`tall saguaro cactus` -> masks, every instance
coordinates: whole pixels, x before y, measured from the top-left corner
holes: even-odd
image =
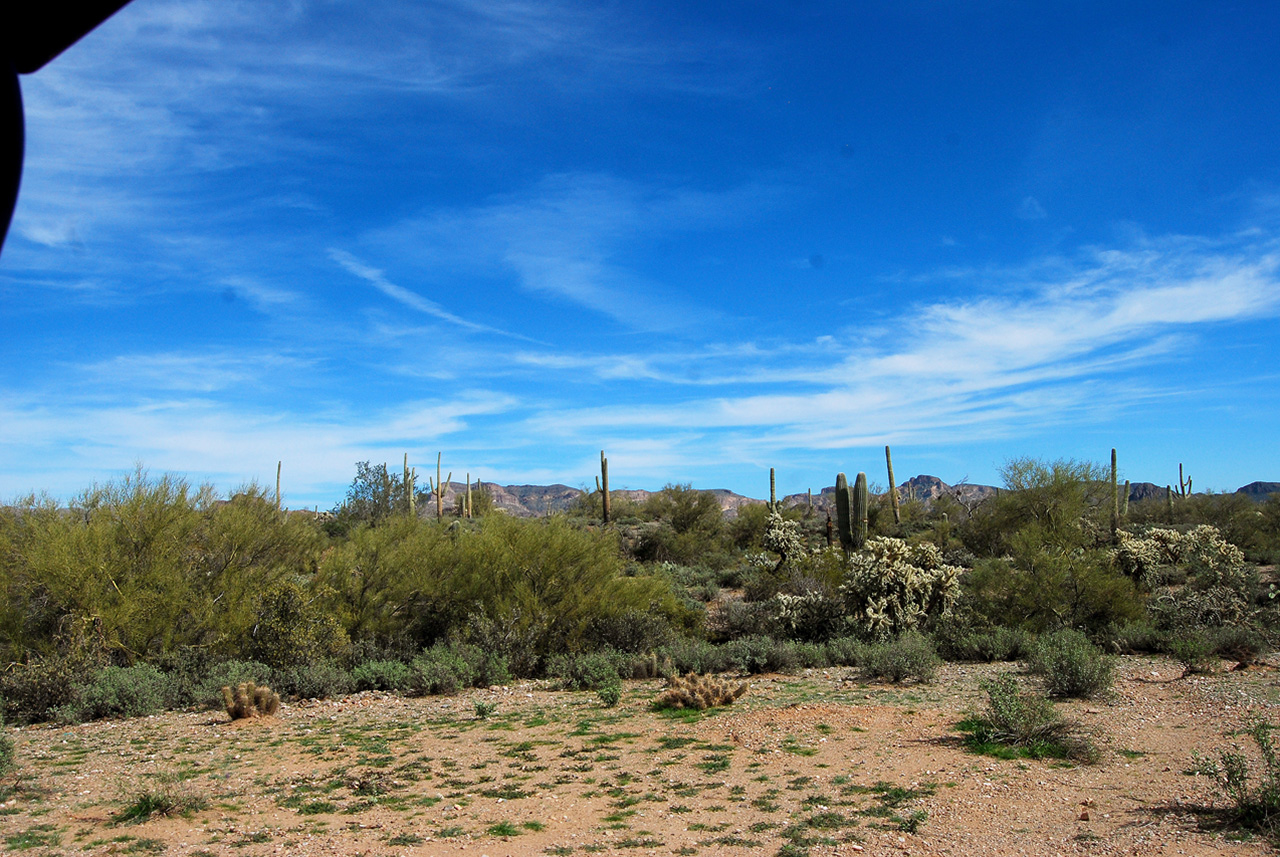
[[[850,494],[850,512],[854,549],[859,551],[866,544],[868,532],[869,495],[867,478],[865,472],[859,472]]]
[[[437,464],[437,471],[435,483],[432,485],[429,476],[429,484],[436,501],[437,519],[442,521],[443,515],[443,497],[446,483],[441,480],[441,472],[442,453],[438,453]],[[451,482],[452,474],[450,471],[447,482]]]
[[[1113,543],[1118,537],[1120,513],[1117,460],[1117,449],[1111,448],[1111,465],[1110,474],[1112,497],[1111,524],[1111,535]]]
[[[406,496],[406,507],[410,517],[416,516],[416,500],[415,496],[416,482],[416,468],[410,468],[408,461],[408,453],[405,453],[403,467],[403,485]]]
[[[770,470],[770,492],[769,509],[772,513],[777,511],[776,484],[775,469],[771,467]]]
[[[855,480],[854,486],[850,487],[844,473],[837,474],[836,486],[837,526],[842,547],[847,551],[860,550],[867,541],[869,497],[866,474],[860,471]]]
[[[602,521],[606,526],[610,520],[610,497],[608,475],[608,461],[603,450],[601,450],[601,482],[602,506]]]
[[[850,503],[849,488],[846,475],[841,472],[837,474],[835,490],[835,496],[837,515],[836,526],[842,548],[846,551],[853,551],[853,539],[850,512]]]
[[[901,523],[901,518],[899,497],[896,485],[891,455],[890,446],[886,444],[885,449],[885,453],[888,476],[890,501],[895,524],[896,525]]]

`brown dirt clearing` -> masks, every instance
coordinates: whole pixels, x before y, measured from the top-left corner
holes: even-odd
[[[14,729],[19,786],[9,777],[0,793],[0,840],[6,854],[360,855],[774,855],[1242,854],[1270,853],[1268,845],[1213,826],[1214,784],[1185,771],[1240,738],[1235,733],[1258,716],[1275,723],[1280,676],[1269,668],[1181,678],[1181,667],[1164,659],[1124,658],[1113,695],[1103,700],[1060,704],[1061,711],[1092,734],[1103,755],[1095,766],[1048,760],[1003,760],[966,752],[955,724],[985,704],[980,682],[1014,665],[946,665],[933,684],[896,686],[859,683],[845,668],[752,678],[750,693],[733,706],[687,718],[650,710],[662,682],[627,682],[620,706],[604,709],[594,693],[559,692],[540,682],[419,700],[368,692],[339,700],[284,705],[278,717],[230,723],[222,712],[189,712],[65,727],[46,725]],[[139,822],[114,821],[141,797],[173,801],[172,813]],[[477,702],[497,705],[488,718],[477,717]]]

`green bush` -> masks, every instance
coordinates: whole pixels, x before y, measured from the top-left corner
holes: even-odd
[[[729,668],[723,647],[718,647],[701,638],[680,638],[661,648],[656,653],[660,662],[669,663],[671,673],[681,675],[691,673],[701,674],[723,672]]]
[[[1214,645],[1208,634],[1203,629],[1191,629],[1171,638],[1168,643],[1168,653],[1184,667],[1184,675],[1193,674],[1202,674],[1212,672],[1217,658],[1214,652]]]
[[[608,708],[612,708],[617,706],[621,699],[621,684],[614,684],[602,687],[597,690],[597,695],[603,705]]]
[[[1238,665],[1246,666],[1256,663],[1270,648],[1264,635],[1259,631],[1247,625],[1234,625],[1218,628],[1211,632],[1211,636],[1215,653],[1224,658],[1232,659]]]
[[[896,683],[910,678],[923,683],[932,681],[941,662],[928,639],[918,632],[908,632],[893,640],[867,646],[859,665],[862,672],[868,676]]]
[[[359,664],[352,669],[351,674],[356,690],[378,690],[400,692],[409,689],[412,683],[412,670],[407,664],[397,660],[376,660]]]
[[[1016,661],[1027,657],[1032,649],[1034,642],[1034,637],[1023,629],[999,627],[982,630],[971,628],[955,628],[943,627],[933,635],[939,654],[949,661],[986,663]]]
[[[549,660],[547,673],[549,677],[559,680],[563,688],[569,690],[598,690],[605,687],[619,684],[619,668],[622,663],[618,653],[612,650],[601,650],[573,655],[557,655]]]
[[[1043,638],[1034,649],[1030,661],[1032,671],[1042,676],[1046,691],[1052,698],[1085,698],[1098,696],[1110,690],[1113,682],[1114,661],[1093,645],[1083,633],[1072,629],[1063,629]]]
[[[348,642],[347,634],[334,616],[322,609],[323,596],[334,594],[330,589],[309,595],[297,582],[283,581],[267,590],[259,599],[249,652],[254,658],[278,668],[304,669],[308,665],[339,657]]]
[[[4,703],[4,715],[8,720],[18,723],[35,723],[49,720],[55,709],[73,703],[76,698],[76,684],[86,679],[88,674],[84,666],[64,657],[52,657],[46,659],[15,665],[7,672],[0,675],[0,696]]]
[[[1028,756],[1034,758],[1065,758],[1088,763],[1097,761],[1099,754],[1095,746],[1058,715],[1052,703],[1045,697],[1022,690],[1013,674],[1005,673],[984,685],[989,700],[984,714],[961,723],[961,729],[970,733],[965,743],[972,751],[1001,756]]]
[[[5,775],[16,768],[14,744],[13,740],[6,734],[4,717],[0,712],[0,777]]]
[[[621,652],[635,653],[651,651],[671,641],[675,635],[670,622],[664,615],[645,609],[630,608],[613,614],[598,616],[590,621],[586,630],[586,638],[591,645],[608,648]]]
[[[409,688],[410,693],[439,695],[455,693],[459,690],[476,684],[477,672],[473,662],[465,656],[467,652],[444,643],[438,643],[424,651],[411,662],[412,678]]]
[[[1170,641],[1170,634],[1157,628],[1148,618],[1111,624],[1102,632],[1101,637],[1106,648],[1120,654],[1131,654],[1167,652]]]
[[[862,662],[868,645],[863,641],[855,637],[840,637],[828,641],[826,647],[828,660],[831,665],[853,667]]]
[[[55,709],[57,720],[66,723],[77,723],[90,720],[144,716],[163,710],[169,691],[170,679],[151,664],[139,664],[129,667],[109,666],[98,672],[89,680],[75,685],[75,699]]]
[[[754,635],[730,641],[722,647],[726,668],[744,674],[756,674],[770,672],[791,672],[799,666],[798,653],[794,643],[760,635]]]
[[[321,660],[317,662],[275,671],[272,686],[281,695],[288,695],[301,699],[322,699],[343,696],[353,691],[354,685],[351,675],[335,660]]]
[[[1260,721],[1252,725],[1249,733],[1257,748],[1261,763],[1259,780],[1256,786],[1252,784],[1249,760],[1240,747],[1221,751],[1217,762],[1201,760],[1197,771],[1213,777],[1220,792],[1232,802],[1237,822],[1262,831],[1272,837],[1276,837],[1276,821],[1280,814],[1280,760],[1271,735],[1272,726]]]

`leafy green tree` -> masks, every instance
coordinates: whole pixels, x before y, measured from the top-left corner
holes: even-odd
[[[335,510],[335,531],[340,534],[345,532],[356,524],[364,523],[376,526],[395,515],[407,514],[410,507],[408,495],[409,488],[402,474],[388,468],[386,463],[372,464],[368,461],[356,462],[356,473],[343,501]],[[430,493],[416,490],[415,502],[421,508]]]
[[[1020,627],[1039,632],[1065,627],[1098,629],[1107,624],[1140,618],[1143,611],[1143,595],[1132,581],[1113,568],[1110,552],[1103,547],[1108,539],[1110,486],[1102,468],[1091,463],[1063,460],[1048,463],[1020,457],[1005,464],[1001,471],[1006,486],[999,496],[980,506],[959,529],[966,546],[984,558],[965,581],[972,610],[991,624]]]

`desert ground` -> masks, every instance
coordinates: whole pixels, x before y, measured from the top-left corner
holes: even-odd
[[[868,684],[847,668],[750,677],[750,691],[734,705],[701,713],[653,710],[663,681],[627,682],[620,705],[607,709],[594,692],[562,692],[546,682],[527,682],[448,696],[407,699],[371,691],[340,699],[285,704],[277,716],[233,721],[220,711],[175,712],[131,720],[11,728],[18,767],[0,786],[0,836],[5,854],[339,855],[749,855],[1263,854],[1272,851],[1266,840],[1223,824],[1225,800],[1196,764],[1237,743],[1257,757],[1242,730],[1259,717],[1273,722],[1280,699],[1280,674],[1268,666],[1183,677],[1180,665],[1166,659],[1126,657],[1108,698],[1058,704],[1102,750],[1096,764],[976,755],[965,748],[957,723],[984,707],[983,680],[1017,665],[945,665],[932,684]]]

